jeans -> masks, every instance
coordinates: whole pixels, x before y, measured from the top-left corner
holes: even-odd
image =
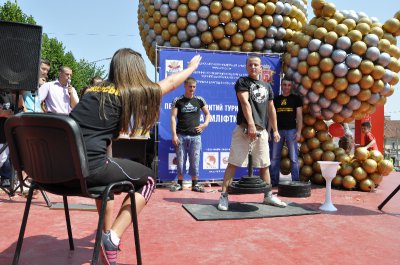
[[[2,179],[11,179],[12,173],[12,168],[9,156],[9,151],[8,146],[0,155],[0,175]],[[0,144],[0,148],[2,148],[4,144]]]
[[[202,145],[201,140],[201,136],[199,135],[194,136],[178,134],[180,144],[176,147],[177,165],[177,172],[178,176],[184,176],[186,172],[186,161],[189,156],[189,175],[193,177],[193,176],[197,177],[199,174],[199,167],[201,147]]]
[[[279,184],[280,163],[281,159],[281,152],[285,141],[288,148],[290,161],[290,168],[292,179],[292,181],[299,181],[299,170],[298,151],[298,147],[296,139],[296,129],[292,129],[290,130],[279,130],[280,137],[281,137],[279,142],[273,141],[272,146],[272,150],[270,172],[272,185],[276,185]]]

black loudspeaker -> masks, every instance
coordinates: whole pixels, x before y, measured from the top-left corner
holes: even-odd
[[[41,53],[42,27],[40,26],[26,24],[11,22],[0,21],[0,90],[12,92],[22,90],[36,90],[38,85],[39,71]]]

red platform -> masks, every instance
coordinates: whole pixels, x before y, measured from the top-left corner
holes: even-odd
[[[325,214],[241,220],[217,221],[195,221],[182,207],[182,203],[217,203],[219,196],[218,187],[207,188],[208,193],[195,193],[188,190],[173,193],[163,188],[157,189],[148,205],[139,217],[139,222],[143,261],[146,265],[205,264],[253,265],[258,264],[376,264],[385,265],[400,264],[400,193],[396,194],[380,212],[377,207],[400,183],[400,173],[393,173],[385,178],[381,186],[373,193],[353,191],[332,190],[332,201],[339,211]],[[97,216],[96,212],[88,211],[71,211],[71,219],[76,250],[70,252],[63,210],[49,210],[40,194],[32,204],[20,260],[20,265],[49,265],[62,264],[68,265],[89,264],[92,254]],[[0,264],[11,264],[23,213],[25,198],[16,196],[10,200],[3,192],[0,196],[0,214],[1,218],[0,233]],[[129,229],[122,239],[122,249],[118,257],[119,264],[136,264],[133,243],[133,233]],[[316,209],[325,201],[325,187],[313,187],[310,198],[281,198],[287,201],[292,201]],[[261,201],[262,194],[254,195],[230,195],[230,201]],[[75,198],[69,203],[94,203],[90,200]],[[62,202],[61,197],[49,195],[52,202]]]

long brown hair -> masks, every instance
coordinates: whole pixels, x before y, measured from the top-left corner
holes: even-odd
[[[159,111],[161,100],[161,89],[159,85],[148,78],[144,61],[140,54],[128,48],[123,48],[115,52],[111,61],[108,78],[108,82],[114,85],[120,96],[122,109],[120,120],[120,131],[132,135],[136,133],[140,128],[142,134],[146,134],[152,128],[159,117]],[[133,117],[133,128],[130,128],[131,117]],[[100,100],[100,104],[104,106],[104,100]]]

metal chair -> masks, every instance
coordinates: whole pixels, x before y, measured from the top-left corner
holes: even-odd
[[[65,213],[70,249],[74,251],[74,247],[67,198],[69,196],[78,196],[96,199],[102,199],[102,206],[100,211],[94,249],[91,264],[97,264],[99,255],[101,237],[107,200],[112,199],[115,192],[128,192],[131,202],[132,218],[135,242],[137,263],[142,264],[134,191],[134,185],[128,181],[113,182],[106,186],[88,187],[85,181],[89,174],[85,144],[78,124],[70,117],[63,115],[51,113],[20,113],[8,119],[5,125],[5,132],[10,151],[11,160],[18,174],[18,178],[22,180],[23,169],[32,179],[26,203],[13,263],[14,265],[18,264],[34,189],[40,189],[63,197]]]

